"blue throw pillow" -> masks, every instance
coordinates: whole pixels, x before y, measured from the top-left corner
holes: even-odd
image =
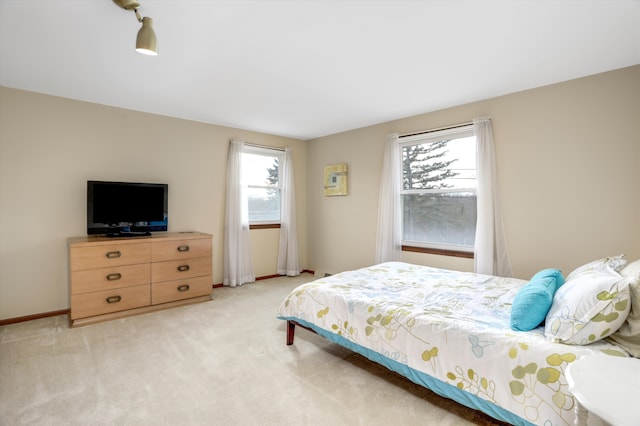
[[[553,293],[559,289],[564,283],[565,279],[560,270],[558,269],[548,268],[550,269],[545,269],[540,271],[534,275],[531,279],[532,281],[539,278],[550,277],[554,278],[556,281],[556,287]]]
[[[510,325],[513,330],[522,331],[529,331],[541,325],[544,321],[553,301],[553,297],[558,288],[564,283],[564,278],[559,270],[555,269],[546,269],[535,274],[529,282],[519,290],[512,304],[512,308],[510,320]]]

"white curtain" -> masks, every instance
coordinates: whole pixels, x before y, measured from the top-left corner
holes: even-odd
[[[281,216],[280,239],[277,266],[277,273],[280,275],[295,276],[300,275],[296,223],[294,183],[292,156],[290,148],[285,148],[284,161],[280,170],[282,174],[281,205]]]
[[[477,148],[477,220],[475,242],[474,269],[477,273],[507,277],[511,277],[513,273],[508,252],[506,239],[498,199],[495,153],[491,122],[490,118],[475,118],[473,122]]]
[[[376,263],[401,260],[402,252],[401,243],[402,239],[401,234],[401,204],[400,197],[401,171],[398,142],[398,134],[394,133],[387,136],[381,181],[378,211],[378,220],[376,254]]]
[[[232,140],[230,144],[227,168],[226,213],[224,235],[224,271],[223,284],[232,287],[255,281],[251,248],[250,233],[248,214],[248,205],[246,187],[242,181],[242,154],[244,146],[244,141]]]

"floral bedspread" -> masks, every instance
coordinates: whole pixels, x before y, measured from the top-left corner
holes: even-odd
[[[542,326],[529,332],[515,332],[509,326],[511,303],[518,291],[527,281],[439,269],[398,262],[390,262],[322,278],[300,286],[290,293],[278,310],[278,318],[295,320],[320,332],[327,337],[384,364],[399,365],[397,371],[424,385],[422,376],[449,384],[436,391],[513,424],[570,425],[574,422],[574,400],[569,391],[564,372],[569,364],[584,355],[593,353],[626,356],[625,352],[612,344],[600,342],[586,346],[573,346],[546,341]]]

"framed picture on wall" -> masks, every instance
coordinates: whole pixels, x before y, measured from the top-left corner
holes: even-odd
[[[348,194],[348,178],[347,163],[334,164],[336,165],[325,166],[324,171],[324,196],[344,196]]]

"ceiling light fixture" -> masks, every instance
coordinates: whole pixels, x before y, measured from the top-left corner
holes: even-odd
[[[138,21],[142,23],[142,26],[137,35],[136,44],[136,51],[146,55],[157,55],[157,45],[155,32],[153,31],[152,24],[152,19],[148,17],[141,17],[137,9],[141,6],[138,2],[131,0],[113,0],[117,5],[126,10],[133,10]]]

